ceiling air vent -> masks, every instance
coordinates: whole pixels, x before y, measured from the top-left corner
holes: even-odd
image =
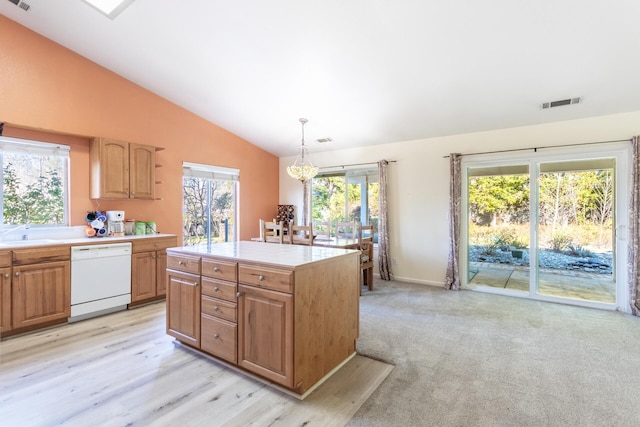
[[[30,5],[25,2],[21,2],[20,0],[8,0],[15,5],[19,6],[22,9],[26,11],[29,11],[31,7]]]
[[[581,98],[577,97],[579,98],[572,98],[561,100],[543,103],[542,105],[542,109],[547,109],[561,106],[577,104],[581,102]]]
[[[324,138],[322,138],[315,140],[319,143],[333,142],[332,138],[328,137]]]

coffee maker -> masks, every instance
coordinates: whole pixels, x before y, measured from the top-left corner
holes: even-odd
[[[106,211],[107,221],[107,236],[120,237],[124,236],[125,220],[125,215],[124,211]]]

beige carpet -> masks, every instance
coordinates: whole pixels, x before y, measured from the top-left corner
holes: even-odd
[[[363,291],[358,353],[396,365],[392,372],[349,422],[349,426],[636,426],[640,417],[640,319],[626,314],[512,298],[469,291],[448,291],[423,285],[375,280],[374,292]]]

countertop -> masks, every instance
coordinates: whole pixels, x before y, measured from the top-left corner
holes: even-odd
[[[144,239],[166,237],[176,237],[172,234],[148,234],[144,235],[129,235],[121,237],[90,237],[68,238],[40,238],[35,236],[31,239],[27,240],[19,240],[0,242],[0,250],[5,249],[9,250],[16,249],[36,247],[58,245],[76,245],[99,244],[114,243],[132,241],[140,239]]]
[[[332,258],[360,253],[356,250],[331,248],[315,246],[294,245],[248,241],[226,242],[208,245],[188,246],[172,248],[167,249],[167,252],[177,252],[199,256],[208,255],[238,261],[254,262],[294,268],[307,264],[318,262]]]

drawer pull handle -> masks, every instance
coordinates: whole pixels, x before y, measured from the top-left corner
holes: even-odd
[[[178,260],[178,265],[184,265],[184,262],[180,260],[179,262]]]
[[[263,275],[259,275],[258,278],[259,281],[263,281],[265,278],[265,276]]]
[[[7,279],[9,278],[9,273],[5,273],[4,277]]]
[[[215,306],[214,309],[214,311],[219,311],[219,307],[217,306]]]
[[[217,267],[214,267],[214,272],[216,272],[216,273],[220,271],[221,270]]]
[[[242,293],[241,292],[237,292],[236,295],[238,298],[242,296]]]
[[[20,276],[20,272],[15,272],[15,276],[17,277]]]
[[[219,292],[219,288],[218,287],[214,287],[214,292]]]
[[[217,333],[213,335],[214,339],[218,339],[219,337],[219,336]]]

